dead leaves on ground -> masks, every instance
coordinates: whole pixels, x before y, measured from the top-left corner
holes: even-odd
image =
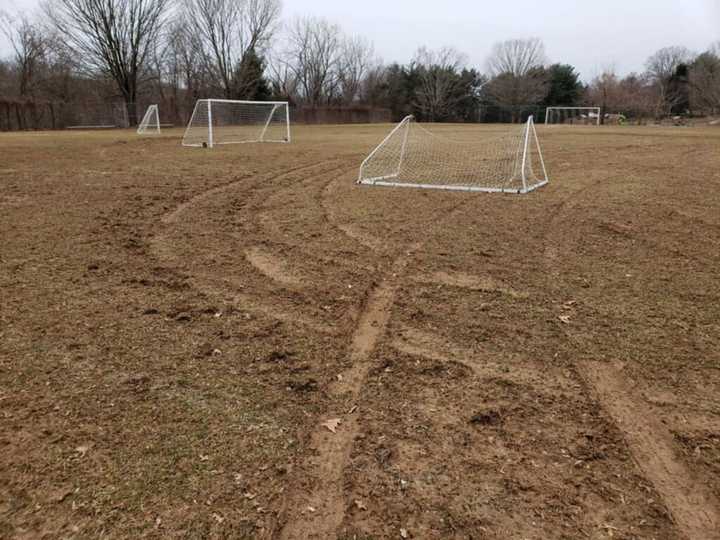
[[[321,424],[324,427],[334,434],[335,433],[337,432],[337,428],[338,428],[342,421],[338,418],[334,418],[327,421]]]

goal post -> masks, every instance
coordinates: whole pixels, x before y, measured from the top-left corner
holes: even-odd
[[[433,133],[417,122],[413,116],[408,116],[400,122],[368,156],[361,165],[358,183],[366,185],[487,192],[527,193],[547,184],[549,180],[533,117],[520,127],[505,133],[479,133],[475,130],[463,130],[466,136],[463,140],[451,139]]]
[[[138,135],[157,135],[161,134],[158,104],[153,104],[148,107],[143,118],[138,127],[137,132]]]
[[[601,107],[564,107],[555,106],[546,108],[545,125],[556,125],[560,124],[573,125],[595,125],[599,126],[601,123]]]
[[[197,101],[183,137],[182,146],[213,147],[217,145],[262,142],[272,142],[287,143],[291,142],[289,107],[287,102],[252,101],[217,99],[202,99]]]

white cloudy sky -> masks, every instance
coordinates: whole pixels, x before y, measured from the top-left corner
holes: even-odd
[[[484,68],[487,55],[493,43],[508,38],[537,36],[544,40],[550,60],[571,63],[579,69],[584,79],[590,79],[605,67],[612,66],[622,73],[642,69],[645,59],[657,49],[671,45],[683,45],[700,52],[712,42],[720,40],[720,0],[604,0],[597,2],[582,0],[495,0],[491,2],[481,0],[284,0],[284,18],[309,14],[323,16],[341,25],[346,31],[366,36],[374,42],[378,54],[387,61],[407,62],[419,46],[426,45],[432,48],[450,45],[465,53],[473,66]],[[6,11],[35,10],[41,0],[0,0],[0,8]],[[8,54],[8,43],[0,40],[0,55]]]

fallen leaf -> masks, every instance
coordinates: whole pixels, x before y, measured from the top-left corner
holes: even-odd
[[[251,500],[255,498],[256,496],[256,495],[249,492],[246,492],[244,495],[244,496],[246,499]]]
[[[310,506],[308,506],[307,509],[309,511],[312,513],[316,512],[316,509],[314,507]]]
[[[360,500],[355,500],[355,504],[358,509],[363,510],[367,510],[367,508],[365,504]]]
[[[85,457],[90,448],[88,445],[83,445],[75,448],[75,452],[76,452],[81,455],[79,456],[81,457]]]
[[[568,316],[560,316],[559,319],[562,323],[566,324],[570,324],[571,320],[572,319]]]
[[[407,539],[408,537],[408,532],[406,529],[402,528],[400,530],[400,535],[403,539]]]
[[[337,418],[333,419],[331,419],[322,424],[321,425],[326,428],[333,433],[336,433],[337,429],[341,422],[341,420]]]
[[[216,521],[219,524],[224,522],[225,518],[220,515],[216,513],[213,513],[212,516]]]
[[[348,414],[352,414],[358,410],[358,406],[354,405],[356,406],[351,407],[351,408],[348,412]]]
[[[201,453],[200,457],[200,461],[203,462],[209,461],[210,457],[209,455],[202,455]]]

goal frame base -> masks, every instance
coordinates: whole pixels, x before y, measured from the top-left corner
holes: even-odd
[[[548,184],[549,180],[545,180],[526,188],[499,188],[451,185],[444,185],[387,181],[387,179],[392,177],[383,177],[385,178],[359,180],[356,184],[386,187],[394,187],[424,189],[432,189],[450,191],[473,192],[498,193],[523,194],[529,193]]]

